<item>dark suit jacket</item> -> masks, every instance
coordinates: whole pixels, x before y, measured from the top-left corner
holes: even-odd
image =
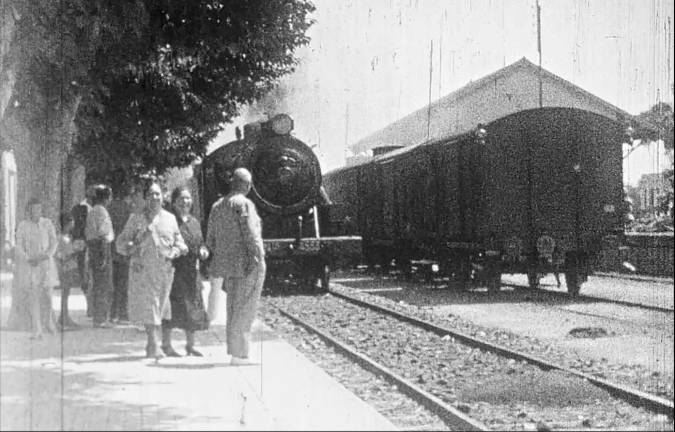
[[[71,209],[71,213],[74,223],[73,231],[72,236],[74,240],[86,240],[85,231],[88,212],[88,207],[83,204],[77,204]]]

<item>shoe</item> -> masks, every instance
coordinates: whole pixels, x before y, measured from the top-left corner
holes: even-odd
[[[174,350],[171,346],[165,347],[166,346],[162,346],[161,349],[167,357],[182,357],[179,353]]]
[[[203,354],[196,350],[192,347],[187,347],[186,345],[186,355],[188,356],[203,357]]]
[[[256,365],[259,364],[255,362],[248,358],[245,358],[232,356],[231,363],[231,365],[236,366]]]
[[[157,346],[155,345],[146,345],[146,358],[154,358],[157,360],[164,357],[164,354],[160,351],[157,350]]]

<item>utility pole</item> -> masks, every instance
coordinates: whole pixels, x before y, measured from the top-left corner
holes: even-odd
[[[427,127],[427,139],[429,139],[430,133],[430,122],[431,108],[432,88],[432,84],[433,62],[433,40],[432,38],[430,49],[430,60],[429,73],[430,77],[429,92],[428,118]]]
[[[543,106],[543,99],[542,76],[542,58],[541,35],[541,9],[539,4],[539,0],[536,0],[536,7],[537,29],[537,47],[539,55],[539,69],[538,73],[539,89],[539,107],[542,108]]]

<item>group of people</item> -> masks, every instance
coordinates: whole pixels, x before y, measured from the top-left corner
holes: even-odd
[[[246,197],[252,186],[251,173],[240,167],[233,174],[230,193],[214,203],[209,219],[206,238],[202,236],[200,223],[191,213],[193,201],[188,187],[178,187],[172,192],[169,206],[165,209],[163,189],[155,179],[121,193],[114,201],[112,190],[104,185],[91,186],[87,191],[87,199],[62,216],[60,222],[61,232],[59,236],[51,220],[42,216],[42,202],[35,197],[28,202],[28,219],[19,222],[16,235],[16,261],[9,326],[17,330],[31,329],[33,339],[43,339],[43,330],[54,333],[59,325],[62,330],[78,326],[68,314],[68,299],[71,287],[79,283],[87,300],[87,312],[96,328],[108,328],[120,323],[130,322],[143,325],[147,334],[146,357],[181,356],[172,346],[172,329],[179,328],[186,332],[186,355],[203,356],[195,347],[195,332],[208,329],[212,316],[207,312],[202,295],[201,267],[207,263],[212,290],[224,290],[227,295],[226,335],[228,352],[234,365],[251,364],[248,347],[250,334],[266,271],[261,222],[254,204]],[[57,321],[52,308],[52,290],[61,285],[61,314]]]

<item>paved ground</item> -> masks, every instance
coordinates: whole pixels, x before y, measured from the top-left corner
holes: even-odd
[[[198,334],[199,349],[205,354],[205,358],[162,359],[159,363],[144,358],[145,334],[132,326],[104,330],[91,328],[91,321],[84,316],[84,298],[80,293],[70,297],[74,318],[86,327],[36,341],[30,340],[28,333],[0,331],[0,430],[396,430],[391,424],[368,405],[336,382],[261,323],[256,320],[252,352],[260,365],[244,367],[230,367],[223,342],[224,329],[220,320],[209,330]],[[10,301],[6,287],[1,298],[0,323],[6,322]],[[175,349],[184,353],[184,336],[175,331]],[[59,303],[58,291],[54,299],[55,308]]]
[[[614,277],[591,276],[587,282],[582,285],[581,294],[614,300],[619,300],[659,307],[673,308],[675,301],[675,284],[672,279],[662,278],[624,279],[613,275]],[[562,285],[559,289],[556,285],[554,276],[550,275],[542,279],[542,288],[554,291],[567,292],[565,284],[564,275],[560,276]],[[504,275],[502,279],[503,283],[515,283],[523,285],[527,285],[527,278],[523,275]]]

